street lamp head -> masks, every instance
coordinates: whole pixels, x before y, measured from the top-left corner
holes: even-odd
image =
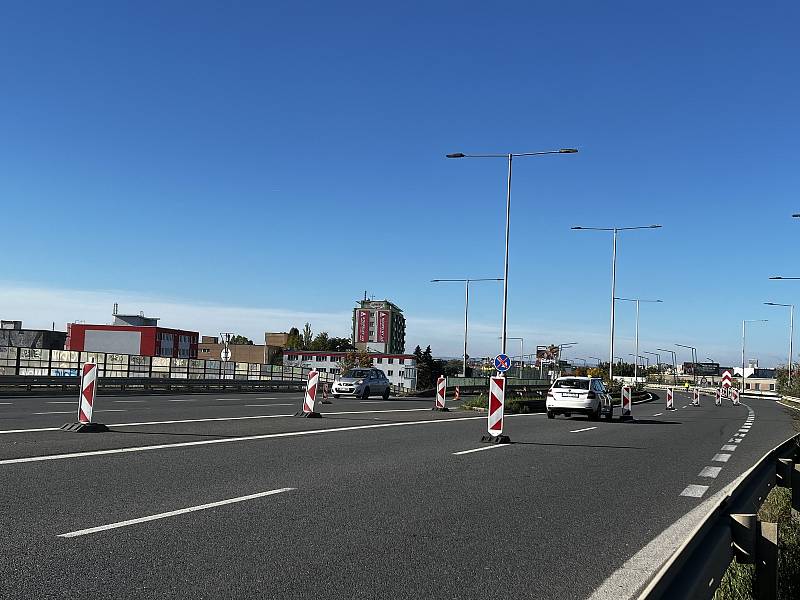
[[[447,153],[446,158],[464,158],[466,155],[463,153],[453,153],[452,154],[448,154]]]
[[[661,228],[662,226],[663,225],[654,224],[652,225],[650,225],[649,228]]]
[[[583,227],[579,226],[574,226],[570,228],[572,229],[570,230],[580,230],[584,229]]]
[[[563,148],[558,151],[560,153],[577,153],[578,151],[578,149],[572,148]]]

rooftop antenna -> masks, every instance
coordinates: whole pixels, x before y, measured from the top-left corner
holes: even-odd
[[[113,305],[113,307],[112,316],[116,316],[118,313],[118,304],[116,301]]]

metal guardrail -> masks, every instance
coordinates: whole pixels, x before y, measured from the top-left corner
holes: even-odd
[[[794,486],[793,499],[800,498],[800,465],[791,464],[800,457],[800,434],[796,434],[769,452],[739,479],[737,484],[714,506],[688,539],[666,562],[640,595],[640,600],[695,599],[711,599],[725,572],[736,554],[746,562],[764,546],[769,548],[764,557],[757,559],[757,579],[759,569],[775,568],[775,556],[766,556],[777,541],[759,542],[758,527],[743,531],[742,521],[753,520],[768,493],[776,484],[785,487]],[[771,573],[771,586],[767,576],[763,576],[760,597],[770,597],[768,590],[773,589],[775,574]]]

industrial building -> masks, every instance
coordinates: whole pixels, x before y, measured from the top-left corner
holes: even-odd
[[[60,350],[64,349],[67,333],[62,331],[35,329],[25,329],[22,325],[22,321],[14,320],[2,320],[0,323],[0,347],[33,348],[37,349]]]
[[[275,357],[280,356],[287,343],[288,333],[279,333],[265,332],[264,337],[265,344],[229,344],[228,347],[231,353],[229,360],[233,362],[242,362],[266,364],[272,364]],[[198,348],[198,358],[208,360],[220,360],[224,346],[218,336],[202,336]]]

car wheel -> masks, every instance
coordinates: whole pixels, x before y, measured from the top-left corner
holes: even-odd
[[[597,409],[591,412],[588,416],[589,420],[593,421],[597,421],[600,419],[601,415],[601,411],[602,409],[600,404],[598,403]]]
[[[387,387],[384,392],[382,396],[382,398],[385,402],[386,401],[389,399],[390,395],[390,391],[389,387]]]
[[[367,387],[365,387],[362,393],[361,399],[364,400],[369,399],[370,389],[367,385]]]
[[[612,406],[606,414],[606,418],[608,421],[612,421],[613,417],[613,408]]]
[[[548,419],[553,419],[555,418],[555,414],[553,411],[549,410],[548,410],[546,414]]]

